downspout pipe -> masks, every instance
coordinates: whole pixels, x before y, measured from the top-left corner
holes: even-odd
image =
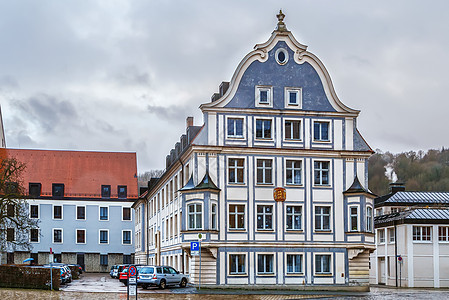
[[[395,220],[394,222],[394,230],[395,248],[395,279],[396,287],[398,287],[398,261],[397,244],[397,225]]]

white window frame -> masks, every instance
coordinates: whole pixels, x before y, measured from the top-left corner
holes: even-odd
[[[87,234],[86,229],[78,228],[76,228],[75,231],[75,244],[87,244]],[[77,240],[78,234],[77,236],[78,232],[79,231],[84,231],[84,241],[85,239],[84,243],[82,242],[78,242],[78,238]]]
[[[232,139],[241,140],[245,140],[246,138],[246,118],[245,116],[237,115],[226,115],[225,118],[225,129],[226,139]],[[242,121],[242,135],[229,135],[228,131],[229,119],[235,120],[237,119],[241,119]],[[235,133],[235,128],[234,131]]]
[[[296,87],[285,87],[284,90],[285,108],[290,109],[301,109],[302,107],[302,88]],[[297,103],[295,104],[290,103],[290,93],[296,93]]]
[[[214,201],[211,201],[210,206],[211,204],[210,211],[210,229],[213,230],[217,230],[218,228],[218,203]],[[215,214],[212,208],[214,207],[215,205]],[[174,221],[172,225],[174,230],[175,231],[174,225]],[[213,226],[214,220],[215,218],[215,227]],[[173,221],[175,220],[175,216],[173,216]],[[173,236],[175,236],[175,235],[173,232]]]
[[[303,186],[304,170],[304,161],[303,159],[291,158],[286,158],[284,159],[285,171],[285,185],[288,186]],[[287,165],[288,160],[289,161],[295,162],[299,162],[301,166],[300,169],[299,167],[300,175],[300,183],[295,183],[294,180],[295,176],[294,175],[295,170],[299,170],[295,167],[293,165],[291,169],[292,171],[292,178],[293,182],[291,183],[288,182],[288,179],[287,172],[289,169]]]
[[[373,217],[374,219],[373,213],[374,211],[372,207],[371,206],[367,206],[366,209],[366,231],[369,232],[373,232],[374,228],[373,223]],[[371,211],[370,212],[370,213],[367,212]]]
[[[30,228],[29,231],[29,241],[30,243],[34,243],[35,244],[40,243],[40,228]],[[32,230],[36,230],[38,231],[37,240],[38,241],[31,241],[31,232]]]
[[[75,219],[78,221],[86,221],[87,219],[87,210],[86,205],[76,205],[75,215]],[[84,219],[78,219],[78,207],[84,207]]]
[[[303,132],[302,128],[303,124],[303,119],[288,118],[284,118],[283,121],[283,141],[286,142],[292,143],[295,142],[302,142],[303,138]],[[286,122],[299,122],[299,139],[289,138],[286,137],[287,130],[286,126]],[[291,132],[291,133],[293,137],[293,132]]]
[[[287,276],[298,275],[304,274],[304,264],[305,264],[304,260],[305,256],[303,252],[286,252],[285,255],[284,259],[285,263],[285,273]],[[299,255],[301,258],[301,271],[299,272],[289,272],[288,269],[288,256],[290,255]]]
[[[128,245],[132,246],[133,245],[133,241],[132,230],[122,230],[121,233],[121,241],[122,245]],[[123,233],[126,232],[130,232],[130,242],[129,244],[125,244],[124,242]]]
[[[272,185],[274,184],[275,170],[275,161],[273,158],[257,157],[255,160],[255,167],[254,165],[255,171],[255,179],[256,185],[264,185],[262,186]],[[265,163],[260,169],[262,170],[263,178],[264,179],[263,182],[258,182],[258,171],[259,169],[258,164],[258,160],[263,160],[265,161],[270,160],[271,162],[271,181],[269,182],[266,181],[266,175],[265,170],[267,170],[269,169],[265,167]]]
[[[227,176],[228,184],[231,185],[246,185],[246,162],[246,158],[244,157],[239,157],[231,156],[227,158]],[[229,173],[231,168],[230,161],[232,159],[234,160],[241,159],[243,160],[243,182],[231,182],[230,179]],[[242,167],[237,167],[235,168],[239,169]],[[237,175],[236,179],[238,177]],[[236,172],[235,170],[234,172]]]
[[[52,204],[52,216],[53,220],[58,220],[62,221],[64,218],[64,208],[62,204],[60,205]],[[55,206],[60,206],[61,208],[61,218],[55,218],[54,209]]]
[[[445,243],[449,242],[449,226],[438,226],[438,241],[441,243]],[[440,232],[441,228],[444,232],[444,235],[441,235]],[[443,237],[443,239],[440,238]]]
[[[256,86],[255,87],[255,107],[261,107],[272,108],[273,106],[273,88],[272,86],[262,85],[258,85]],[[260,102],[260,92],[263,91],[267,91],[268,102]]]
[[[324,252],[318,252],[313,254],[313,263],[314,265],[313,272],[315,276],[333,276],[333,257],[332,253]],[[317,271],[316,258],[318,256],[330,256],[329,265],[329,272],[322,272],[324,271],[319,272]],[[322,265],[322,261],[320,261],[320,265]]]
[[[316,187],[332,187],[332,162],[331,160],[321,159],[313,159],[312,161],[312,165],[313,171],[312,176],[313,186]],[[321,170],[320,175],[320,182],[318,183],[315,182],[315,170],[316,172],[315,166],[315,162],[327,162],[328,164],[328,183],[326,184],[322,183],[323,181],[323,172],[321,171],[326,170],[321,167],[322,168],[317,170]]]
[[[247,208],[245,203],[229,203],[228,201],[227,217],[228,223],[227,221],[228,227],[228,231],[237,231],[242,232],[246,231],[247,226],[246,223],[247,219],[246,214]],[[230,218],[231,212],[230,206],[232,205],[240,205],[244,207],[244,211],[243,214],[244,218],[243,223],[244,227],[242,228],[231,228]],[[237,219],[239,214],[237,212],[236,215],[236,221],[237,225],[238,223]],[[236,211],[232,212],[235,213],[235,212]]]
[[[395,241],[395,228],[393,227],[387,229],[388,241],[390,243],[394,243]]]
[[[122,221],[126,222],[130,222],[133,221],[132,212],[132,208],[128,206],[122,206]],[[124,209],[126,208],[130,210],[130,218],[129,220],[125,220],[124,217]],[[139,210],[139,217],[140,215],[140,208]],[[109,213],[108,211],[108,215],[109,217]],[[140,218],[139,221],[140,223]]]
[[[312,120],[312,126],[311,130],[312,138],[313,143],[323,143],[327,144],[332,142],[332,121],[328,119],[315,119],[317,120]],[[319,139],[315,139],[315,123],[328,123],[328,140]],[[320,138],[321,136],[321,127],[320,129]]]
[[[330,233],[334,230],[331,229],[333,229],[332,206],[327,204],[315,204],[317,205],[313,205],[313,228],[314,232],[321,233]],[[323,221],[326,214],[320,214],[321,218],[321,228],[317,228],[316,217],[316,208],[318,207],[322,207],[329,208],[329,229],[323,229],[324,222]]]
[[[254,120],[254,128],[253,126],[254,132],[254,140],[257,141],[272,141],[274,140],[275,126],[275,122],[274,118],[270,117],[255,117]],[[270,129],[270,137],[265,137],[263,133],[262,136],[263,137],[257,137],[257,121],[259,121],[259,120],[263,122],[263,121],[269,121],[271,122]],[[263,127],[264,129],[264,123],[262,123],[262,133],[264,132]]]
[[[272,252],[257,252],[256,255],[256,272],[257,276],[276,276],[276,262],[277,254]],[[259,272],[259,255],[271,255],[273,258],[272,268],[272,272]]]
[[[29,218],[32,219],[40,219],[40,210],[41,212],[40,204],[36,204],[30,203],[28,207],[29,211]],[[38,207],[38,217],[36,218],[32,218],[31,215],[31,206],[33,206],[33,205]]]
[[[386,239],[385,235],[385,231],[384,228],[382,228],[377,230],[377,237],[378,235],[377,240],[378,244],[385,244]]]
[[[287,232],[294,231],[303,231],[303,218],[304,220],[303,213],[303,207],[302,205],[290,204],[286,204],[285,207],[285,228]],[[287,211],[287,207],[299,207],[301,212],[299,214],[301,219],[300,222],[300,228],[288,228],[288,217],[289,213]],[[292,213],[291,212],[292,218],[292,227],[294,227],[293,224],[295,224],[294,219],[294,217],[298,214]]]
[[[256,206],[255,215],[256,213],[256,218],[255,223],[256,231],[274,231],[275,229],[276,222],[275,217],[276,216],[275,211],[275,206],[271,204],[259,203],[257,203]],[[271,207],[271,228],[265,228],[265,226],[262,227],[264,228],[258,228],[258,218],[258,208],[259,206],[263,206],[264,207],[269,206]],[[263,225],[265,225],[266,216],[270,214],[264,212],[266,211],[264,209],[262,213],[263,219]]]
[[[61,228],[52,228],[52,243],[55,244],[63,244],[64,240],[63,239],[63,229]],[[56,230],[61,230],[61,242],[55,242],[54,237],[54,231]]]
[[[359,207],[356,205],[350,205],[348,208],[349,223],[348,226],[349,226],[348,231],[351,232],[358,232],[360,227],[359,220]],[[352,227],[352,223],[354,217],[356,220],[356,227],[354,230]],[[356,213],[354,214],[352,213],[352,209],[356,209]]]
[[[98,207],[99,217],[99,221],[103,221],[104,222],[109,221],[109,214],[110,216],[109,210],[110,212],[109,208],[110,207],[106,205],[102,205]],[[108,218],[105,220],[101,219],[101,208],[107,208],[107,216]]]
[[[229,252],[228,255],[228,276],[247,276],[248,274],[248,253],[242,252]],[[244,272],[238,272],[232,273],[231,270],[231,256],[233,256],[234,255],[243,255],[244,257]],[[238,270],[238,267],[237,268]]]
[[[413,225],[412,228],[412,239],[413,243],[432,243],[433,239],[433,227],[431,226],[419,226]],[[428,234],[424,235],[424,228],[429,228],[429,235],[430,239],[422,239]],[[415,228],[419,228],[419,236],[416,236],[420,239],[415,239]]]
[[[197,201],[193,202],[189,202],[186,206],[187,214],[186,212],[187,221],[187,226],[188,230],[203,230],[204,226],[204,206],[203,202]],[[201,227],[197,227],[196,220],[196,216],[198,213],[196,210],[196,206],[195,207],[195,212],[193,213],[195,216],[195,228],[191,228],[190,226],[189,219],[190,215],[189,206],[191,205],[199,205],[201,206]]]
[[[100,245],[108,245],[109,243],[110,237],[109,233],[109,229],[99,229],[99,233],[98,238],[99,236],[98,243]],[[108,236],[107,243],[101,243],[101,233],[102,231],[106,231]],[[123,240],[123,235],[122,238]]]

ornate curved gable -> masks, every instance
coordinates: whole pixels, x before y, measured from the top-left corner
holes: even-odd
[[[302,89],[302,104],[300,109],[304,111],[335,112],[358,115],[359,111],[345,106],[338,98],[334,90],[329,74],[320,60],[314,55],[307,51],[307,47],[296,40],[291,32],[287,30],[283,21],[284,16],[281,11],[278,17],[279,21],[269,40],[262,44],[257,44],[252,52],[245,56],[238,66],[231,80],[229,87],[222,97],[215,101],[201,105],[201,109],[205,111],[216,108],[260,109],[255,102],[255,92],[258,87],[268,86],[272,87],[272,103],[269,108],[280,110],[285,108],[284,88],[295,87]],[[279,51],[283,53],[284,62],[279,61]]]

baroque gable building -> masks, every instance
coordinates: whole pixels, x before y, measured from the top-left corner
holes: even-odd
[[[193,126],[193,118],[187,118],[187,131],[166,158],[166,170],[160,178],[151,181],[147,191],[133,204],[140,221],[136,223],[136,262],[141,263],[170,265],[189,274],[192,282],[198,285],[200,271],[199,256],[192,255],[189,244],[201,235],[201,285],[212,287],[256,287],[270,285],[309,288],[321,286],[367,290],[369,282],[369,253],[374,250],[373,220],[374,195],[365,188],[368,184],[368,158],[373,152],[356,128],[359,111],[345,106],[337,97],[329,75],[322,62],[303,45],[296,40],[283,21],[285,15],[280,11],[277,26],[267,42],[257,45],[239,64],[230,82],[222,82],[217,93],[213,94],[211,101],[200,106],[204,122],[203,126]]]

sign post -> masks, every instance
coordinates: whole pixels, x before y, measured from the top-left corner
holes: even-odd
[[[201,288],[201,242],[203,237],[202,233],[198,233],[199,252],[199,291]]]
[[[128,300],[131,298],[128,296],[135,296],[135,299],[137,300],[137,271],[136,266],[132,265],[128,267],[128,275],[127,294],[127,298]]]
[[[399,287],[402,287],[402,281],[401,283],[402,275],[402,269],[403,259],[401,255],[398,255],[397,259],[398,259],[400,267],[399,282],[400,282]]]
[[[53,289],[53,284],[52,271],[53,255],[52,248],[50,248],[49,260],[50,266],[51,282],[50,286],[51,284],[51,292]]]

